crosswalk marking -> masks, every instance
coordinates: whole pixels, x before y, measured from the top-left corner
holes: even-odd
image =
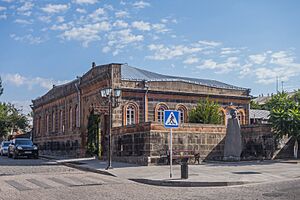
[[[57,183],[70,187],[71,186],[75,184],[72,184],[63,180],[58,178],[53,177],[51,178],[47,178],[50,180]]]
[[[21,191],[30,190],[32,189],[16,181],[12,180],[6,180],[5,182],[12,186],[18,190]]]
[[[53,188],[53,187],[45,183],[35,179],[25,179],[28,181],[42,188],[46,189]]]
[[[65,175],[67,176],[56,177],[52,177],[46,176],[48,177],[34,178],[29,177],[19,178],[17,179],[13,178],[14,180],[7,178],[3,180],[0,179],[0,186],[1,184],[0,194],[7,191],[17,190],[20,191],[24,191],[42,189],[49,189],[64,186],[69,187],[73,187],[98,186],[108,184],[115,184],[120,182],[120,181],[113,178],[114,177],[91,176],[71,176]]]

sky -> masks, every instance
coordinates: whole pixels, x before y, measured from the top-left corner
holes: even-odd
[[[230,84],[251,89],[251,95],[268,94],[275,93],[277,81],[280,90],[291,91],[300,88],[300,28],[299,24],[300,16],[300,0],[290,0],[189,0],[100,0],[0,0],[0,74],[4,88],[4,94],[0,97],[0,101],[11,102],[15,104],[26,112],[30,111],[31,100],[43,95],[54,85],[62,84],[72,80],[88,71],[93,61],[98,65],[112,63],[126,63],[131,66],[163,74],[216,80]]]

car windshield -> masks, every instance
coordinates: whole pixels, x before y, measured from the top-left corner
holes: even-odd
[[[32,141],[30,140],[17,140],[16,139],[15,144],[22,145],[32,145]]]
[[[10,142],[5,142],[1,145],[4,147],[5,147],[9,146]]]

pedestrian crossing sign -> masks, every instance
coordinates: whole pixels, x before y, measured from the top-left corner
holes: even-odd
[[[179,121],[180,111],[174,110],[165,110],[164,113],[164,127],[167,128],[177,128],[179,127],[180,119]]]

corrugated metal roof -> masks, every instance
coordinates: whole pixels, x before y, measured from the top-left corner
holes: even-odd
[[[121,68],[121,76],[122,80],[143,81],[141,80],[152,81],[179,81],[196,84],[203,85],[211,87],[221,88],[239,90],[249,90],[246,88],[244,88],[231,85],[214,80],[202,79],[183,77],[172,76],[164,75],[152,72],[137,68],[126,65],[122,65]]]
[[[250,119],[255,119],[253,118],[258,119],[269,119],[269,117],[270,111],[266,110],[260,110],[254,109],[250,109],[249,116],[250,114]]]

